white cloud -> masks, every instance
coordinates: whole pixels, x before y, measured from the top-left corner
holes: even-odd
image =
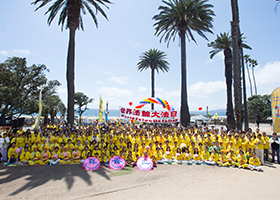
[[[226,89],[226,85],[224,81],[215,81],[213,82],[200,82],[193,84],[189,86],[188,91],[189,95],[193,97],[207,98],[211,95],[212,95],[221,91],[223,91]]]
[[[2,50],[1,52],[0,50],[0,55],[2,55],[7,56],[8,54],[8,52],[4,50]]]
[[[144,92],[148,90],[146,89],[148,88],[142,86],[138,87],[138,89],[140,92]]]
[[[122,97],[128,97],[133,95],[133,92],[134,91],[125,89],[113,87],[103,87],[100,89],[102,93],[104,93],[109,96]]]
[[[121,77],[114,76],[110,77],[107,79],[116,83],[121,84],[123,85],[127,83],[128,77]]]
[[[27,56],[25,55],[30,55],[31,52],[29,50],[25,49],[14,49],[14,53],[23,55]]]
[[[280,61],[277,61],[268,63],[263,67],[257,66],[255,69],[255,74],[257,85],[258,90],[262,93],[269,94],[275,89],[278,87],[280,87],[279,74],[280,76]]]

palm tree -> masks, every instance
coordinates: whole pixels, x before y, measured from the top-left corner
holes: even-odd
[[[147,69],[151,69],[151,97],[155,97],[155,72],[156,70],[158,74],[160,71],[164,72],[168,72],[169,70],[169,64],[166,60],[166,53],[163,52],[157,49],[151,49],[145,52],[140,55],[140,60],[137,65],[138,65],[138,69],[140,72]],[[151,107],[151,109],[154,110],[154,105],[152,102]]]
[[[246,54],[244,57],[246,65],[247,72],[250,86],[250,92],[251,96],[253,96],[252,85],[250,74],[248,63],[251,64],[249,63],[250,55]]]
[[[235,106],[236,126],[239,131],[240,130],[242,129],[242,100],[241,79],[241,55],[240,48],[239,44],[241,40],[241,37],[239,23],[239,17],[238,0],[231,0],[232,16],[233,19],[231,23],[232,46],[233,52],[232,50],[233,55],[233,59],[234,89],[234,98]]]
[[[254,84],[255,94],[256,96],[257,94],[257,87],[255,78],[254,69],[258,64],[257,61],[258,60],[252,59],[250,57],[249,61],[250,65],[252,68],[252,75]]]
[[[232,42],[231,38],[228,33],[220,33],[220,35],[217,35],[217,37],[215,41],[208,44],[208,47],[212,47],[214,49],[210,51],[210,56],[211,60],[217,53],[223,51],[224,55],[225,70],[225,74],[227,89],[227,112],[226,110],[228,127],[230,129],[235,129],[235,121],[233,108],[232,97],[232,53],[231,48]]]
[[[190,116],[188,104],[187,93],[186,58],[186,42],[185,40],[187,35],[188,40],[196,41],[194,37],[193,32],[195,32],[203,38],[207,39],[205,33],[212,33],[213,24],[213,16],[215,16],[214,12],[212,11],[213,5],[207,4],[208,0],[163,0],[164,6],[159,6],[160,13],[152,18],[157,22],[154,25],[156,30],[155,35],[157,36],[161,35],[160,41],[164,40],[168,46],[171,39],[175,40],[175,39],[178,34],[180,38],[181,54],[181,103],[180,120],[182,125],[186,127],[190,121]]]
[[[243,50],[244,48],[249,49],[251,50],[252,48],[250,46],[246,45],[244,40],[242,40],[246,38],[245,37],[241,37],[241,39],[239,43],[239,45],[241,56],[241,61],[242,73],[243,95],[243,116],[242,120],[244,123],[244,130],[247,131],[248,131],[249,127],[248,115],[247,100],[246,84],[245,75],[244,59],[244,55]]]
[[[99,11],[103,17],[107,18],[107,17],[101,6],[109,7],[105,4],[109,4],[112,3],[108,0],[36,0],[31,4],[38,5],[35,11],[36,11],[51,2],[54,2],[48,9],[45,13],[49,15],[47,22],[49,26],[57,15],[61,11],[59,15],[58,25],[62,25],[61,26],[62,31],[64,27],[69,29],[69,40],[67,60],[67,71],[66,75],[67,79],[68,98],[67,115],[67,120],[69,124],[74,124],[74,103],[75,89],[74,82],[75,46],[75,36],[76,30],[80,28],[84,31],[83,25],[82,14],[86,14],[86,10],[89,12],[97,28],[98,24],[96,16]]]

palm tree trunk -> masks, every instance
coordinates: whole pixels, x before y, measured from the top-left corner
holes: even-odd
[[[231,49],[227,49],[224,51],[225,61],[225,74],[227,89],[227,112],[226,110],[227,119],[228,129],[235,129],[235,121],[233,108],[232,95],[232,54]]]
[[[233,62],[234,82],[234,96],[235,108],[236,124],[236,128],[239,130],[243,129],[242,128],[242,102],[241,81],[241,65],[239,44],[238,43],[240,39],[239,17],[238,7],[238,4],[237,0],[231,0],[232,14],[233,20],[231,23],[232,38],[233,58]]]
[[[180,115],[180,119],[182,126],[187,127],[190,121],[190,116],[188,104],[187,93],[187,80],[186,61],[186,44],[185,37],[186,31],[184,30],[180,30],[181,48],[181,106]]]
[[[151,90],[151,96],[152,98],[155,97],[155,70],[153,67],[151,70],[151,88],[152,92]],[[151,109],[154,110],[154,103],[151,104]]]
[[[70,28],[70,33],[68,50],[67,61],[67,75],[66,73],[67,79],[68,98],[67,116],[67,120],[69,124],[73,125],[74,123],[74,97],[75,93],[74,82],[74,74],[75,68],[74,70],[75,60],[75,33],[76,29]]]
[[[252,71],[253,81],[254,83],[255,95],[257,95],[257,87],[254,73],[254,66],[252,66]]]
[[[250,73],[248,65],[248,61],[247,60],[246,65],[247,71],[249,80],[250,88],[250,93],[252,97],[253,95],[252,88],[252,84],[250,76]]]
[[[241,56],[242,74],[243,91],[243,103],[244,111],[243,109],[244,113],[244,130],[247,131],[248,131],[249,126],[248,117],[247,102],[246,85],[245,68],[244,64],[243,49],[241,46],[241,40],[239,45],[240,45]]]

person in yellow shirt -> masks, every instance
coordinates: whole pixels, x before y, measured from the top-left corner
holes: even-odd
[[[177,164],[182,164],[183,162],[183,154],[181,153],[181,149],[179,148],[177,148],[177,150],[175,154],[174,153],[174,158]]]
[[[82,158],[81,162],[82,162],[86,159],[88,154],[90,151],[88,147],[89,146],[85,146],[85,148],[82,153]]]
[[[266,132],[262,132],[262,139],[263,139],[265,143],[264,148],[264,161],[268,161],[269,151],[269,138],[266,134]]]
[[[81,160],[80,159],[81,154],[80,153],[78,149],[78,146],[74,146],[74,149],[72,153],[72,157],[73,163],[80,163]]]
[[[210,156],[209,161],[205,162],[206,164],[210,165],[214,166],[212,165],[217,165],[217,163],[219,160],[219,156],[216,151],[214,147],[212,150],[212,152]]]
[[[202,160],[201,162],[201,155],[199,151],[198,152],[198,148],[195,148],[194,151],[194,153],[192,157],[193,157],[193,159],[194,163],[198,165],[201,164]]]
[[[249,168],[253,171],[254,169],[258,171],[262,170],[261,163],[259,159],[257,158],[255,153],[253,153],[251,158],[249,160]]]
[[[41,152],[43,150],[41,144],[40,145],[39,140],[35,140],[33,145],[31,149],[33,152],[34,150],[34,148],[37,147],[37,150]]]
[[[224,151],[221,151],[221,153],[219,161],[216,163],[220,166],[224,166],[223,167],[229,166],[228,159],[227,161],[227,157]]]
[[[59,163],[62,164],[69,164],[71,160],[71,154],[68,150],[67,147],[64,147],[64,149],[61,153],[60,155],[60,159]]]
[[[202,163],[205,164],[207,160],[208,161],[209,161],[210,155],[210,154],[206,146],[204,146],[204,148],[201,154]]]
[[[68,150],[71,154],[74,149],[74,146],[71,139],[68,139],[67,142],[68,143],[64,146],[67,147]]]
[[[260,160],[263,165],[264,161],[264,148],[265,142],[262,138],[262,135],[260,133],[256,136],[258,137],[254,140],[255,146],[255,151],[256,155]]]
[[[20,156],[20,161],[22,165],[27,165],[29,160],[31,159],[31,155],[29,151],[28,147],[25,147],[23,151]]]
[[[245,154],[248,161],[249,161],[249,160],[252,156],[253,150],[252,152],[251,148],[249,148],[246,153],[247,154]]]
[[[174,163],[173,162],[173,154],[170,147],[168,146],[166,149],[164,156],[165,160],[165,163],[170,164]]]
[[[251,135],[248,135],[247,139],[248,138],[247,146],[246,144],[246,149],[247,151],[250,147],[253,152],[255,148],[255,144],[254,140],[253,140]]]
[[[45,165],[45,164],[41,159],[41,154],[38,150],[38,147],[35,146],[33,152],[31,154],[31,158],[28,162],[29,165]]]
[[[45,165],[46,163],[46,165],[49,164],[50,159],[51,157],[51,153],[49,151],[47,146],[45,146],[43,151],[41,153],[41,158]]]
[[[227,160],[229,164],[229,166],[235,166],[236,164],[236,157],[234,153],[234,150],[230,150],[230,151],[227,155]]]
[[[159,164],[164,164],[163,156],[162,152],[161,152],[159,147],[157,147],[156,150],[157,151],[153,153],[155,154],[153,154],[158,165]]]
[[[243,151],[240,151],[240,153],[238,157],[237,156],[237,161],[236,166],[239,168],[248,168],[247,160],[246,156],[245,156]]]
[[[187,165],[192,165],[192,160],[191,162],[192,156],[192,155],[187,148],[183,148],[182,154],[183,152],[183,157],[184,163],[189,164]]]
[[[56,146],[54,149],[54,151],[52,153],[52,160],[50,160],[50,164],[53,165],[57,165],[58,164],[60,160],[60,156],[61,152],[59,151],[59,147]]]
[[[20,150],[16,145],[16,142],[14,142],[10,145],[13,145],[9,148],[8,152],[7,156],[8,154],[8,159],[10,159],[13,154],[15,158],[18,159]]]

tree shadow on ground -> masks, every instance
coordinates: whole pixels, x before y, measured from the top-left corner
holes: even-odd
[[[84,170],[80,164],[74,164],[72,165],[67,165],[45,166],[32,166],[10,167],[0,167],[0,185],[8,182],[15,181],[20,178],[25,177],[28,182],[20,188],[10,194],[10,196],[16,195],[25,190],[29,190],[45,184],[50,181],[53,181],[65,179],[67,185],[68,191],[73,187],[75,177],[79,177],[83,180],[89,185],[92,185],[91,176],[90,174],[93,173],[102,176],[108,180],[111,178],[107,175],[109,170],[103,167],[100,168],[96,171],[88,171]]]

